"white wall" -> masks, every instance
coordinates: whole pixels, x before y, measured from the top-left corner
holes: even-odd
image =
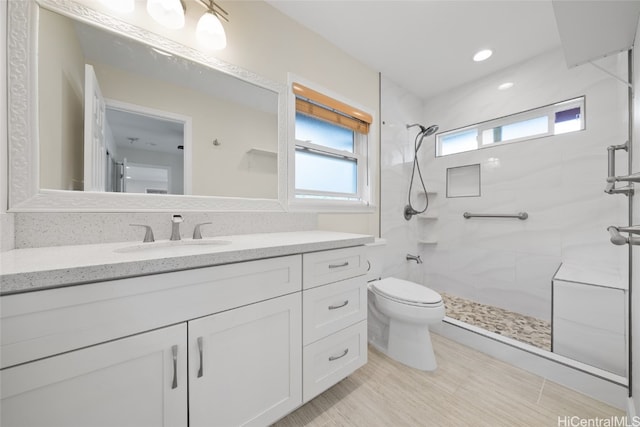
[[[436,123],[444,131],[554,103],[586,94],[586,130],[578,132],[494,147],[476,151],[435,158],[435,136],[426,139],[421,150],[423,170],[428,186],[439,192],[438,219],[432,226],[439,244],[421,249],[425,264],[425,281],[431,287],[483,303],[501,307],[546,320],[551,318],[551,278],[561,262],[574,262],[590,268],[627,269],[620,249],[610,244],[606,227],[624,221],[627,201],[623,195],[608,195],[603,192],[607,173],[607,146],[624,143],[627,137],[627,98],[625,85],[590,64],[567,70],[561,50],[544,54],[497,74],[427,100],[423,114],[425,124]],[[446,198],[446,168],[481,163],[481,197]],[[501,219],[463,219],[464,211],[483,213],[506,213],[529,212],[527,221]],[[626,53],[598,61],[601,65],[623,77],[626,73]],[[510,79],[516,85],[508,91],[497,91],[497,85]],[[618,173],[626,172],[621,156]]]
[[[632,377],[631,390],[635,407],[636,413],[640,415],[640,246],[634,246],[633,250],[632,271],[632,280],[631,284],[632,294],[631,308],[632,316],[632,329],[631,336],[632,344],[631,351]],[[639,22],[634,45],[634,71],[633,80],[635,88],[634,98],[633,102],[634,106],[633,127],[633,172],[640,172],[640,97],[637,92],[640,85],[640,24]],[[638,193],[640,186],[635,183],[636,191],[634,198],[633,207],[634,216],[633,224],[640,225],[640,194]]]
[[[409,263],[406,259],[407,253],[418,254],[418,240],[422,220],[415,217],[408,222],[404,219],[403,210],[406,205],[414,153],[414,140],[419,128],[406,129],[406,124],[421,123],[428,126],[422,119],[424,101],[384,76],[381,78],[381,97],[382,101],[381,112],[382,127],[381,136],[381,236],[387,240],[383,270],[383,277],[391,276],[421,282],[421,268],[413,262]],[[420,187],[417,175],[413,189]],[[416,198],[417,204],[422,203],[422,199]]]
[[[67,190],[75,190],[82,189],[83,177],[83,145],[84,59],[81,48],[71,21],[60,15],[42,9],[41,13],[38,54],[39,67],[38,74],[38,89],[39,93],[38,110],[40,123],[39,130],[41,136],[40,153],[40,187]]]
[[[7,189],[7,164],[8,160],[7,145],[7,106],[5,101],[0,104],[0,251],[8,250],[13,248],[15,244],[14,227],[14,215],[6,213],[8,200]],[[0,31],[0,99],[7,100],[6,61],[6,31]],[[0,21],[2,28],[6,28],[7,8],[7,3],[3,1],[0,5]]]

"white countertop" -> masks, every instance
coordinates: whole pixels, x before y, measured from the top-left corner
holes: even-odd
[[[559,280],[567,282],[577,283],[626,290],[627,288],[626,281],[617,269],[598,267],[591,265],[583,265],[575,263],[563,263],[554,276],[553,281]]]
[[[131,242],[22,249],[0,252],[0,295],[123,278],[246,261],[257,259],[355,246],[373,242],[373,236],[325,231],[302,231],[209,237],[203,240],[226,242],[218,245],[191,245],[177,248],[169,241],[159,241],[152,243]],[[134,250],[145,245],[153,250]]]

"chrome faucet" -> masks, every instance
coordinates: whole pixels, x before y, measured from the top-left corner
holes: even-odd
[[[406,260],[409,261],[414,261],[418,264],[422,264],[423,262],[421,259],[420,255],[416,255],[408,254],[406,256]]]
[[[145,235],[143,241],[143,243],[147,243],[155,241],[153,232],[151,226],[150,226],[143,224],[128,224],[131,226],[145,227]]]
[[[171,220],[172,224],[172,231],[170,239],[172,241],[182,240],[181,239],[179,227],[181,222],[182,223],[184,218],[180,215],[173,215]]]

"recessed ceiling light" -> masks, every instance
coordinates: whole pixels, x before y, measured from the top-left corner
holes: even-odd
[[[474,62],[479,62],[483,61],[487,59],[491,56],[493,52],[489,49],[485,49],[485,50],[478,51],[473,57]]]
[[[511,88],[515,85],[514,84],[513,82],[506,82],[504,83],[499,85],[498,88],[500,90],[506,90]]]

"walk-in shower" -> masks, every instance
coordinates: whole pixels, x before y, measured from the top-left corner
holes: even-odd
[[[404,218],[408,221],[415,215],[423,213],[428,209],[429,201],[427,190],[423,179],[418,160],[418,152],[422,144],[425,137],[435,134],[438,130],[438,125],[433,125],[426,127],[417,123],[405,125],[407,129],[418,126],[420,129],[414,140],[414,150],[413,163],[408,195],[408,203],[404,209]],[[415,209],[412,203],[412,193],[415,176],[416,171],[417,171],[425,198],[425,205],[423,209],[419,210]]]
[[[628,138],[626,123],[628,98],[627,87],[595,67],[567,68],[560,48],[498,73],[423,100],[387,78],[381,81],[381,114],[386,120],[381,133],[381,236],[389,242],[387,274],[418,282],[442,295],[446,306],[445,331],[457,330],[552,360],[573,361],[578,368],[622,387],[626,383],[627,285],[628,260],[625,248],[610,243],[627,244],[640,239],[634,228],[608,226],[627,223],[627,197],[607,185],[607,169],[614,165],[607,148],[621,146]],[[626,52],[599,60],[601,65],[617,75],[625,75],[628,61]],[[516,92],[490,91],[506,73],[521,82]],[[635,171],[626,171],[627,152],[621,149],[610,154],[618,156],[617,175],[631,181]],[[546,135],[518,136],[512,133],[524,128],[528,131],[536,121],[543,122]],[[577,117],[584,122],[584,128],[569,132],[553,131]],[[407,252],[421,256],[423,265],[405,260]],[[568,101],[584,97],[584,106],[576,110]],[[439,130],[417,124],[426,119],[439,124]],[[405,205],[406,220],[399,215],[399,207]],[[448,153],[439,145],[450,144]],[[511,118],[525,111],[529,115]]]

